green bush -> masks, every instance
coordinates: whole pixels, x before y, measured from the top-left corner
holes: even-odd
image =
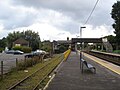
[[[17,70],[25,70],[26,69],[25,64],[24,62],[20,62],[17,67]]]
[[[117,53],[120,54],[120,50],[114,50],[113,53]]]
[[[4,49],[5,48],[0,48],[0,52],[2,52]]]
[[[20,50],[21,52],[22,46],[15,46],[11,49],[16,50]]]
[[[37,58],[33,58],[31,59],[27,59],[23,62],[20,62],[17,67],[17,70],[23,70],[36,64],[40,62],[41,61]]]
[[[65,52],[67,49],[67,47],[63,45],[61,45],[58,47],[59,48],[55,50],[56,55],[57,54]]]
[[[22,51],[25,53],[29,53],[33,50],[32,49],[31,47],[23,46],[21,50]]]
[[[23,46],[15,46],[11,49],[15,50],[19,50],[24,52],[25,53],[29,53],[33,50],[32,49],[31,47]]]
[[[62,45],[59,47],[59,52],[62,53],[66,51],[66,47]]]

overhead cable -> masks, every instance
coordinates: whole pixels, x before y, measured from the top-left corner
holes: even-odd
[[[99,0],[97,0],[91,12],[86,20],[84,25],[87,24],[87,23],[92,15],[97,5]]]

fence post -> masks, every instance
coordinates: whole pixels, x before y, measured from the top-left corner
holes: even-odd
[[[45,54],[43,54],[42,57],[42,64],[44,62],[44,58]]]
[[[34,56],[32,59],[32,67],[34,64]]]
[[[3,79],[3,61],[1,61],[1,79]]]
[[[16,68],[18,65],[18,59],[16,57]]]
[[[25,70],[26,68],[27,64],[26,66],[27,62],[26,64],[27,61],[25,57],[24,62],[25,65],[24,66]]]

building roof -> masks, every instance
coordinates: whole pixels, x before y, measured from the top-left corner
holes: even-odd
[[[57,43],[62,44],[70,44],[71,42],[71,40],[58,40]]]
[[[22,38],[17,39],[15,42],[14,40],[14,44],[23,44],[23,43],[27,44],[30,43],[26,40]]]

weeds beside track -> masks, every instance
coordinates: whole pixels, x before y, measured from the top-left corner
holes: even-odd
[[[58,56],[58,57],[54,59],[49,61],[50,62],[44,65],[33,73],[25,77],[25,78],[11,86],[8,90],[21,90],[19,89],[24,90],[35,90],[39,87],[40,88],[44,86],[42,85],[41,87],[41,82],[43,85],[43,80],[44,82],[46,78],[46,80],[50,78],[48,78],[49,75],[62,60],[64,58],[62,56]]]

